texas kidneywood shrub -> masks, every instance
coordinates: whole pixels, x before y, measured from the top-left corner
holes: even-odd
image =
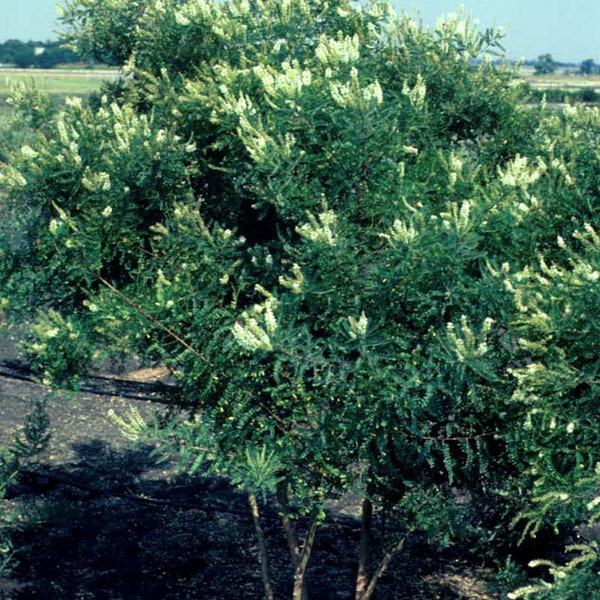
[[[418,530],[443,547],[465,530],[466,514],[454,501],[453,488],[470,492],[474,506],[493,506],[507,518],[491,527],[470,514],[472,530],[497,538],[519,510],[533,523],[527,511],[543,466],[547,491],[578,483],[571,473],[580,463],[558,450],[567,435],[575,451],[581,443],[584,471],[597,460],[592,416],[586,428],[573,413],[573,432],[554,396],[559,383],[529,380],[541,363],[537,352],[552,359],[566,404],[574,393],[586,406],[594,400],[595,384],[567,380],[567,337],[588,362],[594,351],[579,335],[579,321],[565,339],[528,321],[553,289],[563,312],[594,283],[589,277],[569,288],[543,259],[561,259],[557,222],[565,236],[594,226],[594,177],[598,156],[579,147],[576,133],[588,131],[583,113],[561,117],[522,107],[509,70],[493,65],[489,57],[500,52],[500,36],[452,15],[429,30],[377,0],[362,7],[346,0],[140,2],[76,0],[63,8],[66,39],[80,51],[123,66],[123,79],[88,104],[73,99],[58,115],[34,106],[23,93],[14,101],[29,132],[26,143],[12,149],[3,170],[0,294],[6,315],[33,323],[27,348],[47,379],[60,382],[109,351],[168,364],[177,378],[179,414],[148,425],[135,412],[112,417],[132,440],[154,438],[158,454],[178,454],[191,470],[225,475],[247,494],[256,529],[265,596],[274,597],[259,504],[270,493],[277,502],[290,550],[295,599],[307,597],[306,573],[314,540],[328,502],[351,490],[363,499],[363,535],[356,579],[356,599],[366,599],[408,535]],[[371,573],[368,552],[369,527],[374,503],[399,517],[402,526]],[[308,524],[303,545],[297,536],[296,521]],[[554,414],[557,421],[549,436],[542,433]],[[562,269],[576,267],[563,257]],[[581,178],[585,193],[572,184]]]

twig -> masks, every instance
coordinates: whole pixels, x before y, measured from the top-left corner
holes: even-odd
[[[245,394],[252,399],[257,400],[257,396],[226,373],[218,369],[216,365],[197,350],[175,332],[156,318],[140,305],[131,299],[102,277],[99,277],[99,281],[120,298],[151,322],[157,326],[194,355],[202,362],[212,368],[221,377],[232,384]],[[287,432],[285,420],[281,418],[272,411],[261,401],[257,401],[257,404],[275,420],[282,431]]]
[[[161,322],[140,305],[132,300],[122,292],[105,279],[99,276],[99,281],[133,308],[147,319],[157,326],[185,348],[191,352],[203,362],[212,368],[216,369],[216,365],[194,348],[191,345],[175,332]]]

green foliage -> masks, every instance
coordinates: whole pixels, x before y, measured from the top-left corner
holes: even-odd
[[[10,574],[15,565],[15,552],[11,539],[0,534],[0,579]]]
[[[576,103],[598,103],[599,99],[599,95],[594,88],[590,87],[575,89],[565,89],[553,87],[545,89],[536,87],[535,89],[529,89],[528,94],[532,100],[536,102],[559,103],[575,104]]]
[[[598,293],[598,260],[600,256],[600,239],[590,224],[573,233],[574,244],[569,246],[561,236],[559,243],[564,255],[563,264],[547,264],[542,257],[537,268],[529,268],[515,275],[509,284],[521,313],[515,324],[521,337],[520,343],[529,353],[528,365],[513,371],[519,385],[513,399],[523,405],[523,425],[515,434],[529,453],[529,469],[535,480],[536,495],[546,499],[539,502],[547,515],[557,514],[557,522],[575,524],[582,514],[576,504],[567,511],[563,496],[586,487],[590,495],[589,479],[595,477],[600,449],[596,425],[598,413],[598,365],[597,361],[598,307],[595,299]],[[585,494],[578,493],[582,502],[586,501]]]
[[[13,445],[7,446],[0,446],[0,578],[9,574],[16,564],[16,555],[19,550],[14,548],[10,532],[17,526],[23,525],[24,519],[22,515],[8,504],[2,502],[6,494],[18,478],[21,465],[28,460],[46,450],[51,436],[49,419],[47,414],[45,401],[36,401],[25,418],[23,428],[15,433]]]
[[[552,582],[545,581],[522,587],[507,596],[511,599],[528,598],[533,598],[537,600],[574,600],[584,597],[594,600],[600,597],[600,589],[598,580],[600,576],[600,566],[597,543],[567,546],[566,551],[569,555],[576,555],[564,565],[558,565],[551,561],[545,560],[537,560],[530,563],[530,567],[547,567],[552,578]]]
[[[86,368],[90,361],[90,348],[80,340],[81,334],[71,318],[64,319],[57,311],[50,310],[46,313],[40,311],[37,322],[31,326],[29,338],[21,344],[22,348],[30,358],[31,366],[42,375],[42,381],[47,384],[51,383],[64,384],[68,382],[75,387],[80,374],[84,373]]]
[[[521,406],[521,426],[513,428],[511,445],[520,448],[524,462],[524,475],[530,477],[533,484],[530,504],[513,524],[522,527],[522,536],[535,536],[543,528],[568,531],[588,518],[593,524],[597,519],[598,470],[600,451],[597,429],[598,409],[598,308],[597,304],[600,239],[596,231],[598,220],[593,196],[597,193],[588,182],[597,168],[597,158],[590,159],[584,146],[579,152],[579,128],[584,122],[593,126],[597,121],[597,111],[568,110],[564,116],[561,140],[569,163],[553,160],[568,178],[567,184],[577,187],[571,195],[561,194],[561,183],[554,187],[570,208],[563,218],[556,216],[562,227],[553,251],[539,254],[536,262],[516,273],[506,277],[506,285],[513,295],[519,312],[513,322],[519,344],[527,354],[522,364],[511,369],[518,383],[512,400]],[[555,583],[522,588],[515,597],[563,598],[574,597],[584,589],[597,590],[597,551],[591,545],[563,568],[548,564]],[[556,126],[558,119],[550,119],[548,132]]]
[[[157,455],[178,454],[187,468],[223,475],[253,494],[277,491],[284,516],[321,515],[325,502],[351,489],[388,508],[403,507],[410,530],[423,529],[442,546],[454,540],[466,513],[456,510],[451,487],[470,492],[475,506],[502,501],[500,525],[473,524],[471,530],[492,539],[521,510],[528,534],[541,524],[575,525],[578,507],[550,500],[583,489],[600,457],[595,427],[597,382],[597,280],[598,112],[573,109],[560,113],[522,108],[510,72],[483,56],[500,52],[498,33],[478,31],[460,17],[450,17],[429,30],[377,0],[361,7],[345,0],[139,2],[80,0],[66,4],[63,14],[69,41],[83,52],[124,66],[124,79],[88,104],[73,99],[58,113],[24,93],[14,99],[27,137],[11,151],[2,173],[4,219],[0,239],[0,298],[8,316],[32,319],[28,349],[47,380],[62,384],[98,357],[111,352],[169,365],[178,381],[177,405],[186,409],[146,422],[138,413],[113,417],[131,440],[155,442]]]
[[[3,447],[0,450],[0,492],[2,499],[5,495],[7,489],[18,473],[18,455],[13,450]]]
[[[25,418],[22,431],[15,436],[14,450],[17,456],[22,459],[30,458],[46,450],[51,439],[50,420],[46,408],[46,400],[36,400],[33,404],[32,408]]]
[[[136,21],[152,3],[148,1],[118,2],[113,1],[107,2],[101,0],[67,1],[58,7],[59,16],[64,30],[63,38],[67,43],[76,41],[71,36],[76,36],[77,43],[72,43],[70,47],[82,58],[92,58],[106,64],[113,65],[122,65],[132,51],[132,39],[135,31]]]
[[[25,417],[23,427],[14,435],[14,443],[10,446],[0,446],[0,498],[4,498],[9,487],[18,475],[20,463],[46,450],[51,436],[49,419],[46,410],[46,401],[35,401],[32,407]]]
[[[282,467],[274,451],[267,453],[266,446],[263,445],[260,449],[248,447],[246,449],[246,463],[237,465],[237,472],[233,473],[232,482],[233,484],[243,489],[249,489],[254,493],[260,493],[265,503],[267,499],[267,493],[274,493],[278,484],[284,479],[281,477]]]

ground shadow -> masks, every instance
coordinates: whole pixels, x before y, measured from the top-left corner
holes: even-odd
[[[253,533],[251,521],[245,510],[244,499],[217,480],[181,476],[164,478],[148,455],[148,449],[115,451],[101,441],[92,441],[75,448],[78,461],[67,468],[39,465],[25,470],[18,485],[12,491],[8,501],[22,504],[32,517],[34,524],[14,534],[14,542],[21,550],[18,556],[19,563],[11,577],[0,584],[0,598],[13,600],[93,598],[97,600],[136,599],[224,598],[222,582],[240,577],[235,589],[246,590],[240,597],[260,598],[260,580],[254,576]]]
[[[263,597],[261,580],[258,573],[254,532],[245,497],[219,478],[189,477],[158,466],[149,456],[149,449],[116,450],[100,439],[74,445],[76,460],[68,465],[36,465],[24,470],[21,480],[12,490],[8,501],[25,506],[34,522],[14,534],[15,544],[21,548],[18,565],[10,577],[0,582],[0,599],[5,600],[76,600],[194,600],[257,599]],[[319,532],[308,577],[312,600],[340,600],[352,598],[357,542],[359,527],[356,520],[346,515],[332,515]],[[440,557],[427,548],[414,546],[394,567],[381,583],[377,598],[385,600],[432,598],[452,600],[461,597],[447,586],[423,582],[440,567]],[[270,543],[270,558],[277,598],[290,598],[290,569],[286,546],[273,507],[265,507],[265,531]]]

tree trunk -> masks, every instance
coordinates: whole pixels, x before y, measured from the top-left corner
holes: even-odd
[[[293,600],[305,600],[308,596],[305,587],[305,576],[307,567],[311,554],[315,538],[318,525],[317,518],[313,517],[311,521],[304,545],[300,554],[299,559],[294,571],[294,577]]]
[[[267,555],[266,546],[266,541],[260,520],[260,516],[258,504],[256,497],[252,492],[248,490],[248,499],[250,506],[258,543],[258,555],[265,596],[266,600],[274,600],[274,595],[269,576]]]
[[[281,520],[289,550],[293,568],[296,574],[301,558],[300,546],[297,538],[295,525],[289,517],[289,500],[287,490],[287,482],[278,483],[277,492],[277,498],[281,513]],[[308,600],[308,594],[305,585],[302,590],[301,600]]]
[[[295,531],[295,526],[289,517],[289,501],[287,489],[287,482],[284,481],[277,484],[277,499],[281,513],[281,520],[289,550],[291,559],[295,569],[300,557],[300,550]]]
[[[368,584],[368,567],[373,508],[372,503],[368,498],[364,498],[362,505],[362,516],[361,529],[360,550],[355,593],[355,599],[360,600],[364,599]]]

